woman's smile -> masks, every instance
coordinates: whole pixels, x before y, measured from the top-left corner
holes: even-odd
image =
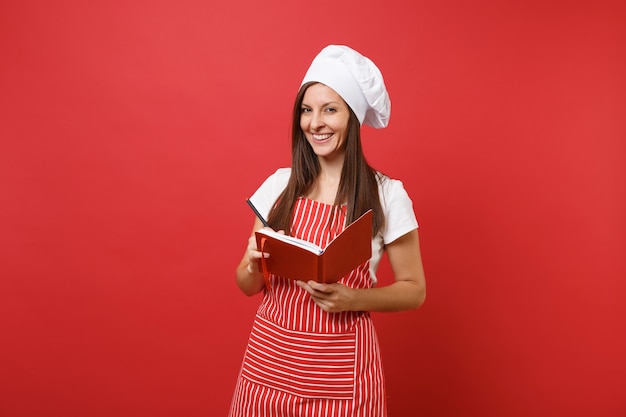
[[[325,134],[312,134],[312,138],[316,141],[318,142],[322,142],[327,140],[331,138],[333,135],[332,133],[329,133]]]

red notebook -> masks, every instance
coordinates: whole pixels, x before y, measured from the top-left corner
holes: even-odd
[[[371,258],[372,210],[368,210],[339,234],[323,249],[307,241],[293,237],[280,234],[268,229],[261,229],[255,233],[258,247],[263,251],[269,253],[269,257],[264,260],[266,271],[282,277],[305,281],[312,280],[324,283],[332,283],[336,282],[360,265]]]

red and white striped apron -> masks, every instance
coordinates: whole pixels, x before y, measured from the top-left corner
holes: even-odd
[[[270,287],[265,289],[265,293],[254,322],[229,414],[230,417],[328,417],[332,416],[351,417],[386,417],[384,378],[378,341],[369,312],[352,312],[328,313],[319,308],[312,300],[306,291],[297,286],[294,280],[270,275]],[[292,231],[293,235],[324,247],[345,227],[345,207],[336,207],[300,197],[296,202]],[[371,288],[368,261],[340,280],[344,285],[355,288]]]

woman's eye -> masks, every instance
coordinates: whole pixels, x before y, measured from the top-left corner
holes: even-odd
[[[327,110],[325,111],[330,112],[334,112],[337,110],[334,108],[330,107],[325,109]]]
[[[310,109],[308,108],[303,108],[305,107],[301,108],[301,113],[306,113],[310,112]]]

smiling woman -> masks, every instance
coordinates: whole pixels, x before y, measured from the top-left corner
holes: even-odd
[[[307,80],[329,86],[352,110],[337,198],[318,196],[352,213],[379,202],[383,213],[407,200],[398,193],[404,188],[415,204],[421,248],[428,277],[428,301],[418,310],[397,314],[373,313],[384,365],[386,399],[389,416],[626,417],[626,302],[626,118],[625,1],[583,0],[567,3],[533,0],[521,2],[467,1],[323,1],[318,3],[239,1],[126,1],[30,0],[1,2],[0,25],[0,416],[115,417],[227,416],[254,314],[265,294],[245,298],[233,279],[233,267],[242,259],[253,219],[244,201],[276,167],[281,167],[253,201],[273,208],[274,228],[288,228],[292,204],[272,206],[293,175],[295,195],[312,197],[325,172],[300,127],[303,106],[292,107],[310,59],[326,44],[340,41],[376,59],[393,103],[394,117],[387,129],[370,128],[385,111],[367,112],[347,77],[334,85],[322,70],[343,77],[339,63],[325,60]],[[385,200],[368,199],[379,186],[359,152],[360,131],[368,164],[402,181],[403,188],[388,179],[381,186]],[[381,291],[396,278],[384,258],[375,273],[364,271]],[[334,306],[319,290],[309,296],[324,307],[306,310],[313,319]],[[289,289],[300,307],[307,293],[274,282],[273,289]],[[389,215],[385,231],[404,221]],[[269,315],[274,305],[264,300],[262,314]],[[293,146],[284,142],[293,122]]]
[[[313,281],[303,282],[261,271],[258,260],[267,254],[258,249],[255,232],[263,226],[257,218],[244,256],[237,270],[237,281],[243,292],[249,295],[263,291],[264,297],[257,313],[232,402],[230,417],[271,416],[345,416],[378,417],[387,415],[385,387],[379,345],[370,315],[370,311],[397,311],[417,308],[424,302],[425,284],[415,217],[411,201],[401,183],[371,168],[363,155],[360,138],[361,123],[384,128],[389,118],[390,102],[381,73],[371,61],[349,47],[332,45],[320,51],[304,79],[294,104],[292,139],[292,168],[280,169],[266,180],[251,199],[272,228],[324,247],[365,211],[373,209],[374,219],[371,234],[372,257],[340,279],[339,283],[323,284]],[[385,251],[395,275],[395,283],[376,289],[376,270]]]
[[[345,152],[345,145],[351,112],[348,106],[335,91],[323,84],[316,83],[306,89],[302,104],[302,113],[300,119],[300,126],[306,138],[316,155],[324,161],[329,161],[339,157],[338,163],[342,163]]]

